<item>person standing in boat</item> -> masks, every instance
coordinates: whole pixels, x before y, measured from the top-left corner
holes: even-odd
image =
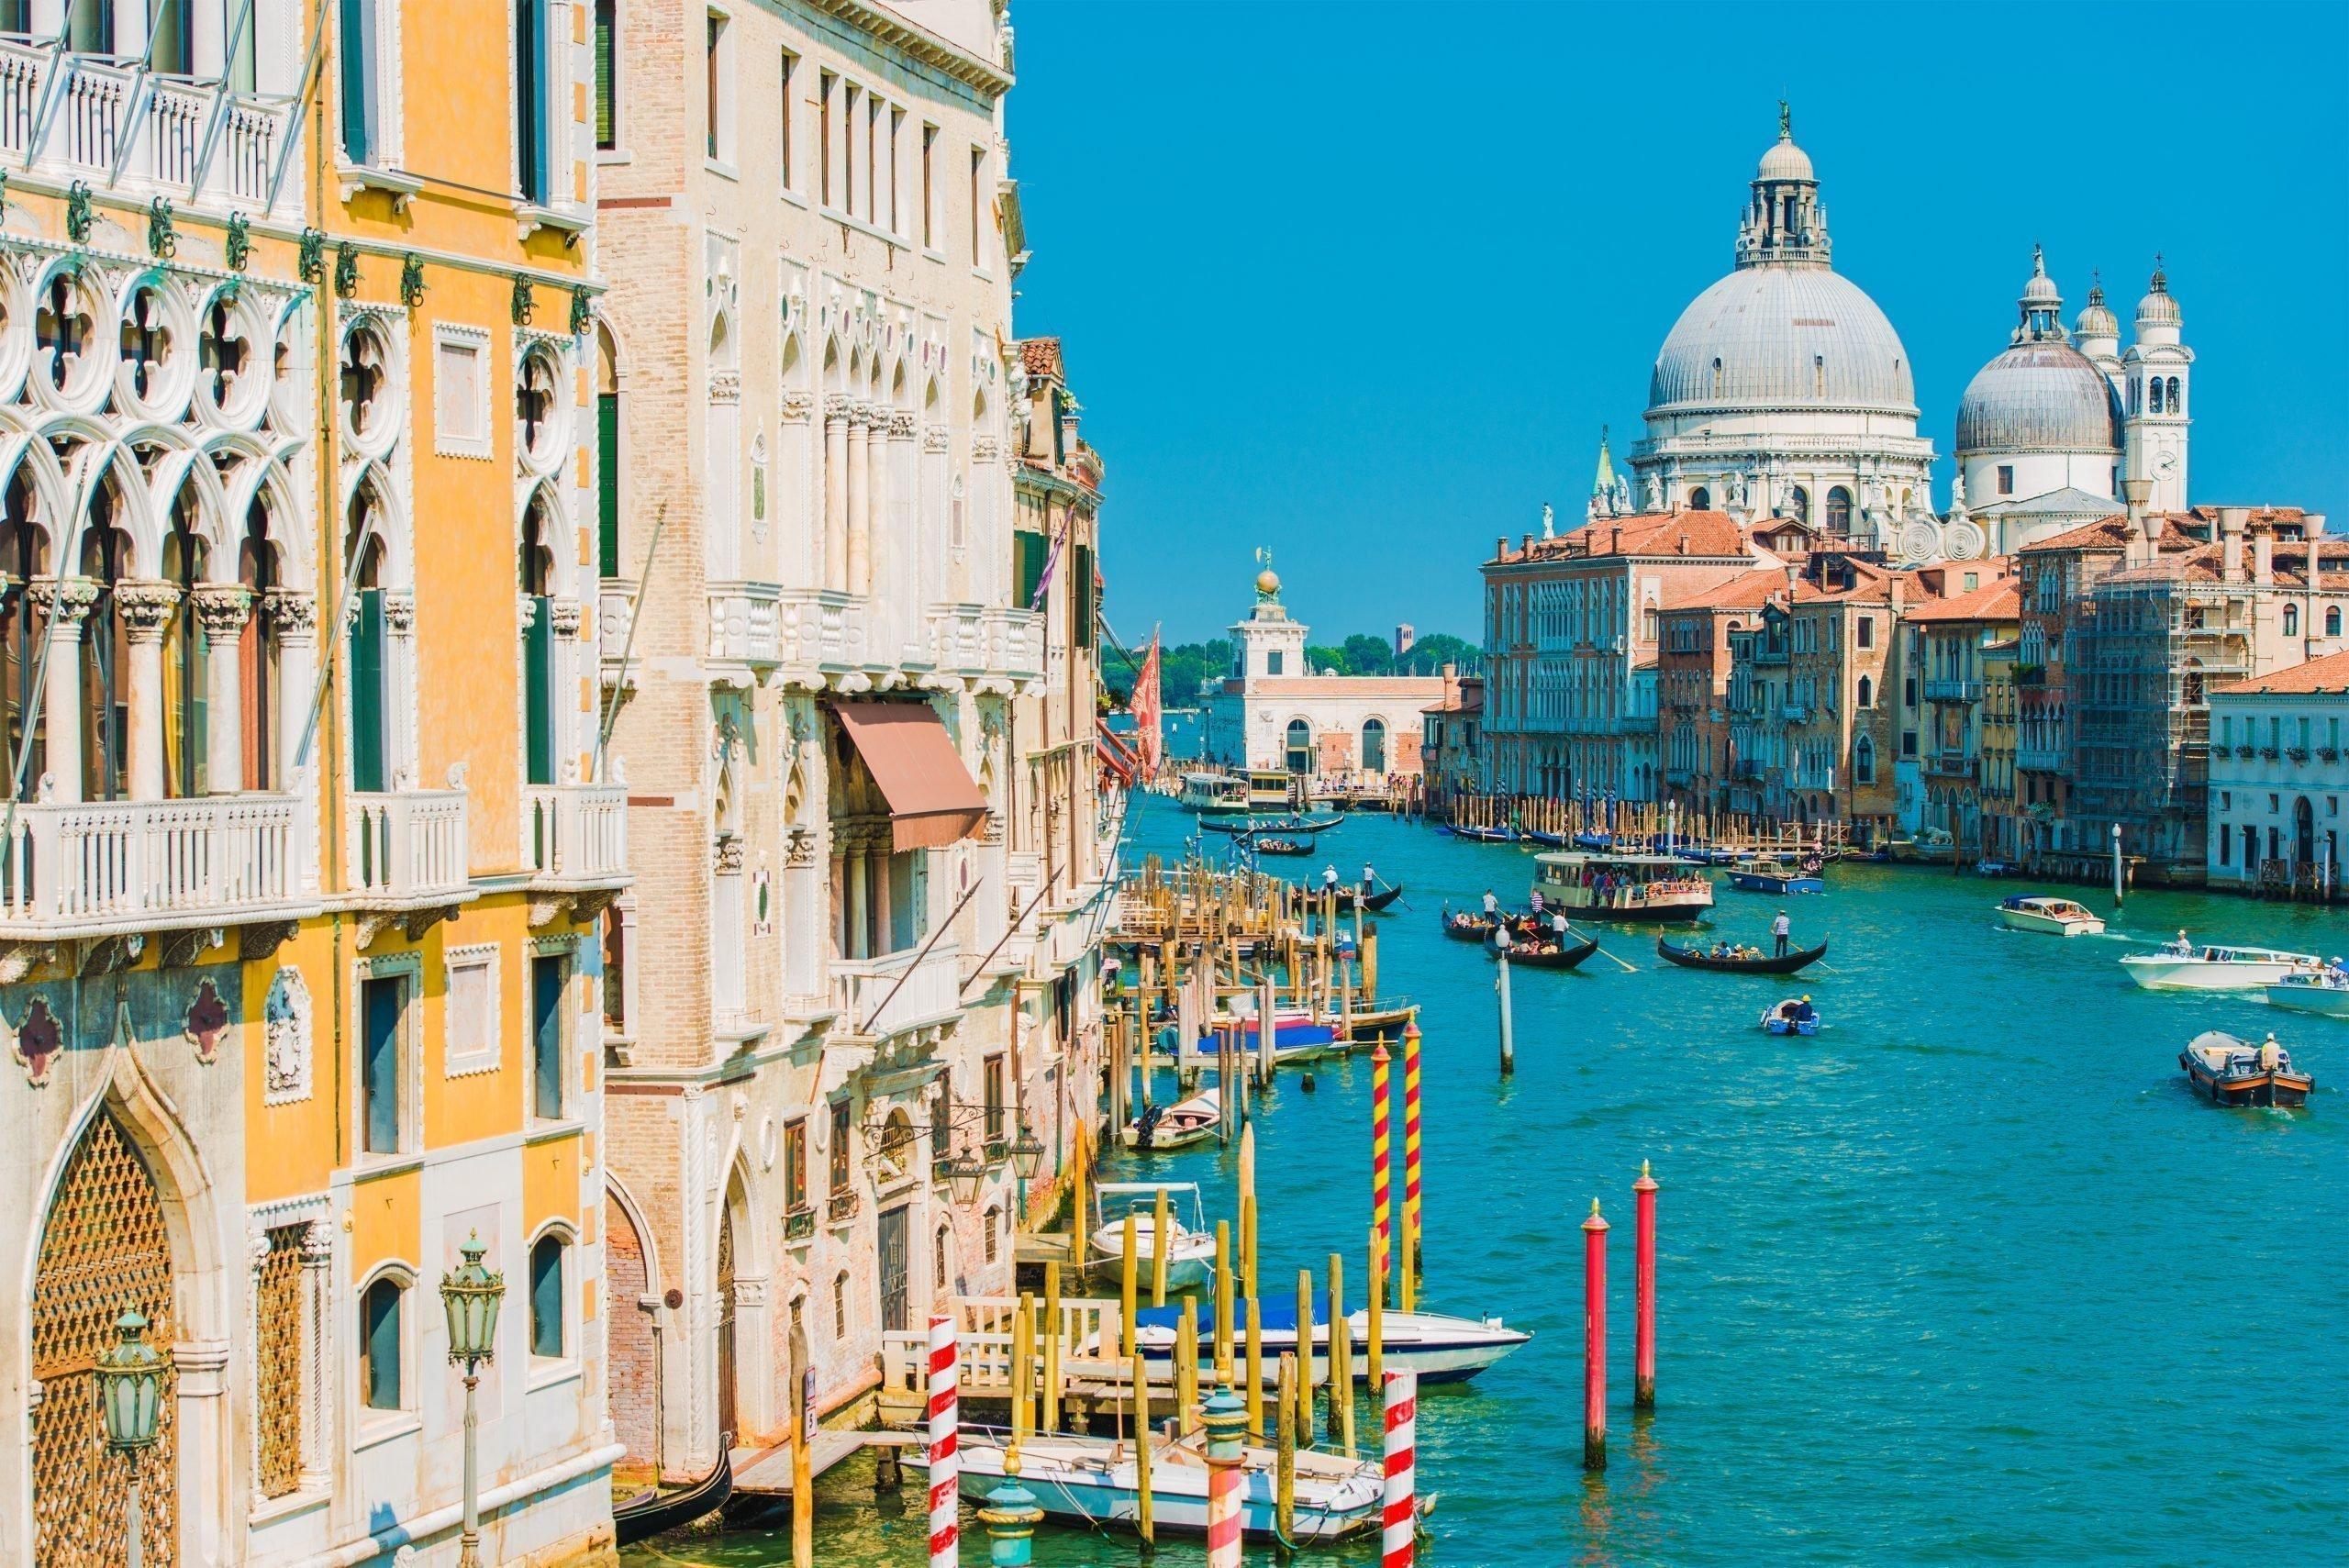
[[[1542,914],[1544,907],[1544,896],[1539,888],[1535,888],[1531,895],[1531,906],[1532,914],[1538,917]]]
[[[1324,892],[1334,894],[1337,890],[1340,883],[1339,875],[1336,872],[1333,863],[1325,864],[1323,875]]]
[[[2281,1050],[2273,1032],[2269,1031],[2258,1050],[2258,1068],[2262,1073],[2272,1073],[2277,1070]]]
[[[1482,905],[1484,914],[1489,917],[1497,917],[1497,900],[1494,892],[1488,888],[1483,895]]]
[[[1363,870],[1361,890],[1365,898],[1376,891],[1377,883],[1374,865],[1365,862]]]
[[[1776,945],[1776,956],[1786,956],[1790,949],[1790,921],[1786,910],[1780,909],[1773,919],[1771,930]]]

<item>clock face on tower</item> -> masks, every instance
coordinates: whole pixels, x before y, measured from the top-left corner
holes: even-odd
[[[2174,450],[2165,450],[2157,454],[2154,460],[2154,468],[2157,474],[2165,477],[2173,475],[2177,468],[2178,455]]]

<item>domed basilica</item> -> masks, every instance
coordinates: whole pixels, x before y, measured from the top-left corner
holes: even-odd
[[[2116,510],[2123,477],[2150,479],[2154,510],[2186,507],[2186,385],[2192,355],[2180,340],[2180,314],[2159,270],[2137,312],[2135,341],[2122,352],[2118,320],[2097,287],[2068,334],[2057,289],[2036,255],[2009,345],[1974,377],[1957,410],[1955,477],[1948,509],[1936,511],[1932,490],[1932,441],[1920,435],[1911,364],[1895,328],[1866,293],[1834,270],[1827,215],[1810,159],[1795,142],[1783,104],[1777,141],[1762,157],[1737,236],[1734,269],[1692,301],[1669,331],[1653,366],[1645,437],[1631,452],[1637,487],[1603,483],[1590,503],[1592,515],[1672,506],[1720,509],[1747,521],[1783,516],[1904,562],[1993,556]]]

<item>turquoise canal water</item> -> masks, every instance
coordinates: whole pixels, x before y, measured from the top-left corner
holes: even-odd
[[[1498,1081],[1491,968],[1475,950],[1438,936],[1438,905],[1471,903],[1487,886],[1521,904],[1532,864],[1521,849],[1467,844],[1380,817],[1355,817],[1325,839],[1327,856],[1349,877],[1367,860],[1409,890],[1382,928],[1382,983],[1424,1004],[1428,1300],[1436,1310],[1501,1314],[1537,1339],[1475,1382],[1422,1393],[1419,1489],[1442,1495],[1425,1561],[1442,1564],[2341,1562],[2349,1548],[2349,1024],[2274,1012],[2254,999],[2158,995],[2131,986],[2116,962],[2131,941],[2006,934],[1988,911],[2008,884],[1908,867],[1836,866],[1826,895],[1791,900],[1798,938],[1831,934],[1829,962],[1802,979],[1829,1021],[1813,1040],[1771,1039],[1755,1023],[1786,983],[1665,968],[1643,934],[1620,928],[1580,973],[1516,972],[1517,1076]],[[1366,1222],[1369,1063],[1360,1059],[1320,1068],[1315,1093],[1284,1072],[1259,1123],[1259,1187],[1267,1277],[1285,1282],[1339,1249],[1359,1283]],[[2219,1109],[2187,1093],[2175,1057],[2202,1028],[2279,1035],[2319,1078],[2316,1100],[2296,1112]],[[2135,894],[2113,926],[2143,940],[2175,931],[2325,952],[2349,948],[2349,919],[2228,898]],[[1611,1219],[1611,1468],[1595,1484],[1580,1474],[1580,1273],[1575,1229],[1597,1195]],[[920,1487],[875,1499],[869,1466],[848,1465],[822,1484],[818,1560],[828,1564],[923,1562]],[[1660,1181],[1660,1409],[1631,1419],[1631,1184],[1644,1157]],[[632,1555],[631,1564],[787,1562],[787,1536],[744,1530]],[[1205,1184],[1211,1211],[1232,1212],[1236,1155],[1207,1149],[1126,1165]],[[1134,1540],[1045,1528],[1038,1563],[1130,1564]],[[1761,941],[1772,902],[1721,886],[1715,926]],[[1153,800],[1133,832],[1132,851],[1175,849],[1191,819]],[[1176,1540],[1157,1561],[1197,1564],[1202,1548]],[[1367,1543],[1308,1560],[1372,1562]]]

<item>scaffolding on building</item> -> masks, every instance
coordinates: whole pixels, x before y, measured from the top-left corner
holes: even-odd
[[[2083,600],[2076,626],[2077,655],[2069,667],[2074,735],[2073,816],[2121,823],[2130,848],[2158,867],[2199,868],[2202,862],[2208,773],[2208,688],[2252,675],[2256,584],[2199,576],[2182,562],[2166,562],[2108,575]]]

